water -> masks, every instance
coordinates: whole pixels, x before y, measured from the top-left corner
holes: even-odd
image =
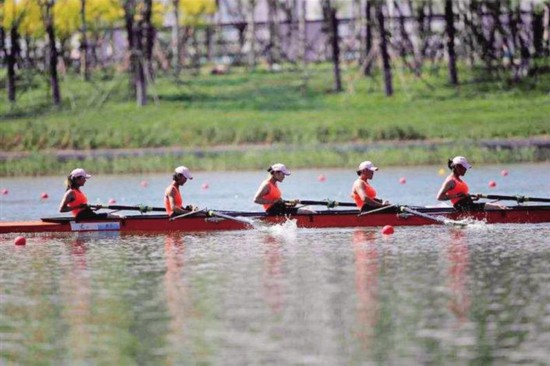
[[[350,229],[297,229],[292,221],[280,226],[240,232],[147,235],[143,236],[107,233],[28,235],[26,247],[13,246],[13,235],[0,236],[0,363],[31,364],[314,364],[463,364],[467,363],[546,364],[549,358],[550,316],[550,225],[471,225],[464,229],[441,226],[397,228],[394,235],[383,236],[378,228]],[[251,199],[264,173],[195,173],[196,178],[183,188],[185,202],[220,209],[257,210]],[[9,194],[0,198],[2,220],[34,219],[41,216],[54,216],[63,193],[62,178],[27,178],[0,180],[0,188],[9,188]],[[549,197],[550,188],[549,164],[507,166],[510,176],[500,177],[501,166],[475,168],[466,176],[473,192]],[[442,180],[435,166],[410,169],[384,169],[375,174],[374,184],[382,198],[409,204],[437,204],[434,197]],[[142,176],[93,177],[84,188],[90,200],[104,202],[114,197],[118,204],[145,204],[161,206],[162,191],[170,176]],[[341,170],[317,171],[295,171],[281,186],[286,198],[347,200],[354,174]],[[42,203],[39,193],[48,191],[50,198]],[[490,179],[497,181],[497,189],[486,188]],[[328,178],[324,183],[316,179],[321,172]],[[405,185],[398,184],[401,176],[408,177]],[[146,178],[148,188],[139,185]],[[207,181],[209,189],[200,188]]]

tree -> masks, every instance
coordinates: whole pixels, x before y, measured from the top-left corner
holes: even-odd
[[[5,56],[7,71],[7,78],[6,89],[9,103],[15,103],[16,99],[16,59],[19,52],[19,34],[18,29],[20,25],[21,21],[24,16],[24,7],[14,1],[9,1],[2,6],[2,18],[1,39],[0,39],[2,52]],[[7,29],[10,37],[10,46],[8,49],[5,42],[5,34],[4,27]]]
[[[372,0],[367,0],[365,6],[365,52],[364,56],[365,60],[364,67],[364,75],[371,75],[372,63],[373,40],[372,33]]]
[[[452,85],[458,85],[458,77],[456,64],[455,41],[455,28],[454,23],[453,0],[445,0],[445,26],[447,38],[447,42],[448,64],[449,75],[450,81]]]
[[[380,35],[380,45],[379,43],[381,57],[382,57],[384,77],[385,83],[385,92],[386,96],[392,96],[393,94],[392,74],[390,57],[388,52],[387,39],[387,32],[385,26],[385,19],[383,9],[383,5],[378,2],[375,4],[376,10],[376,16],[378,24]]]
[[[339,38],[338,25],[337,10],[330,0],[322,0],[321,6],[322,4],[323,15],[328,29],[329,41],[332,51],[332,58],[334,78],[334,86],[333,90],[340,93],[343,89],[342,86],[340,64],[340,55]]]
[[[56,46],[55,23],[55,16],[54,12],[55,0],[38,0],[40,7],[44,25],[48,40],[48,48],[49,54],[48,61],[48,65],[50,77],[50,85],[52,96],[52,101],[54,105],[61,105],[61,96],[57,69],[58,61],[58,51]]]

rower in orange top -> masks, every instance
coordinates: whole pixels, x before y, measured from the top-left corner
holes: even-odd
[[[295,206],[298,202],[297,200],[291,201],[284,201],[280,190],[277,184],[279,182],[283,182],[284,179],[291,174],[284,164],[278,163],[268,168],[267,170],[270,174],[266,180],[262,182],[254,198],[254,202],[258,204],[262,204],[267,214],[272,215],[295,214],[299,211]]]
[[[168,216],[172,217],[196,210],[196,207],[191,205],[183,206],[183,201],[181,196],[179,187],[185,184],[188,180],[192,180],[193,178],[188,168],[184,166],[178,166],[174,171],[173,178],[173,182],[166,188],[164,198],[164,203]]]
[[[87,179],[91,178],[91,175],[87,174],[85,170],[81,168],[78,168],[73,170],[67,178],[66,185],[67,183],[67,189],[60,204],[59,211],[62,213],[70,211],[76,219],[97,218],[125,218],[121,215],[104,213],[99,214],[93,211],[88,204],[87,196],[79,189],[86,184]]]
[[[444,201],[450,200],[454,208],[462,212],[473,211],[482,211],[486,209],[506,209],[507,207],[499,204],[491,203],[482,203],[474,202],[477,198],[472,198],[469,194],[469,188],[465,181],[461,179],[472,166],[468,162],[466,158],[462,156],[458,156],[448,160],[448,167],[452,172],[443,183],[437,195],[437,200]]]
[[[358,167],[356,172],[359,177],[355,181],[352,187],[351,195],[357,206],[362,211],[367,211],[390,205],[390,203],[377,197],[376,190],[369,184],[368,180],[372,179],[374,174],[379,168],[374,166],[371,161],[363,161]]]

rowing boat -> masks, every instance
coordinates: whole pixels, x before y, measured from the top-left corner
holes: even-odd
[[[466,219],[479,221],[489,224],[501,224],[512,223],[517,224],[550,222],[550,205],[540,205],[538,206],[515,206],[505,210],[493,210],[480,212],[460,213],[452,208],[439,208],[415,207],[406,211],[392,212],[382,211],[360,215],[357,210],[325,210],[314,213],[300,214],[285,216],[269,216],[263,213],[253,212],[225,211],[216,211],[202,212],[175,220],[169,220],[166,215],[134,215],[123,218],[85,220],[77,221],[73,218],[67,217],[44,218],[39,221],[13,222],[0,222],[0,233],[74,232],[89,231],[113,231],[141,233],[168,232],[176,231],[185,232],[201,232],[251,229],[258,225],[269,225],[284,223],[287,219],[295,220],[297,226],[304,228],[339,228],[372,227],[389,225],[396,226],[416,226],[440,224],[446,222],[455,222]]]

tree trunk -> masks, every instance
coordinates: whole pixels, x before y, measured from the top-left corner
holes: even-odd
[[[180,28],[179,23],[180,22],[179,17],[179,0],[172,0],[174,23],[172,26],[171,38],[172,58],[172,67],[175,77],[178,78],[181,70],[180,65],[180,37],[179,32]]]
[[[334,85],[333,90],[336,92],[340,92],[343,90],[342,86],[340,64],[340,51],[339,42],[338,21],[336,8],[331,4],[331,0],[323,0],[323,9],[324,17],[327,23],[328,27],[329,43],[331,44],[332,52],[332,58],[334,78]]]
[[[277,0],[267,0],[268,6],[268,12],[269,34],[268,57],[268,63],[271,70],[274,64],[280,62],[280,45],[278,13],[278,4]]]
[[[129,59],[128,69],[129,91],[131,98],[136,98],[137,93],[135,80],[136,68],[137,63],[136,58],[137,56],[135,48],[134,21],[135,0],[127,0],[124,4],[125,22],[125,26],[127,34],[128,49]]]
[[[453,0],[445,0],[445,18],[446,26],[447,42],[448,64],[449,75],[450,81],[452,85],[458,85],[458,77],[456,65],[456,59],[455,46],[454,42],[455,36],[454,15],[453,10]]]
[[[383,12],[383,5],[379,3],[376,6],[376,16],[378,23],[380,34],[380,51],[382,59],[383,65],[385,85],[385,92],[386,96],[392,96],[393,94],[392,74],[390,57],[388,52],[387,39],[387,34],[385,26],[385,20]]]
[[[301,61],[303,70],[307,69],[307,7],[306,0],[301,0],[301,10],[298,27],[299,29],[298,34],[299,32],[299,60]]]
[[[46,23],[45,29],[48,37],[49,57],[49,62],[50,84],[52,94],[52,98],[53,104],[57,106],[61,104],[61,99],[58,75],[57,71],[58,57],[58,52],[56,46],[56,41],[54,23],[53,7],[53,3],[48,2],[45,6],[46,15],[45,19]]]
[[[248,24],[247,28],[248,32],[247,36],[250,48],[248,55],[248,65],[249,69],[254,70],[257,64],[256,54],[256,23],[255,14],[256,4],[256,0],[250,0],[249,5],[247,8],[247,12]]]
[[[372,23],[372,0],[366,0],[365,11],[365,60],[364,75],[366,76],[371,75],[372,65],[372,61],[373,57],[372,56],[373,46]]]
[[[142,37],[144,36],[145,41],[144,50],[144,68],[146,80],[150,81],[154,80],[153,57],[153,51],[155,40],[155,35],[156,31],[152,23],[152,0],[144,0],[145,7],[143,12],[143,16]]]
[[[9,102],[14,103],[16,102],[16,71],[15,71],[17,50],[19,43],[19,35],[17,31],[17,28],[14,24],[10,29],[10,40],[11,46],[9,51],[4,49],[5,46],[1,46],[4,50],[5,54],[7,69],[7,78],[6,89],[8,97]],[[4,39],[4,32],[2,27],[2,44]]]
[[[550,3],[544,7],[543,26],[543,55],[547,57],[550,56]]]
[[[535,52],[534,57],[538,58],[543,56],[543,34],[544,30],[543,25],[544,9],[537,11],[534,7],[531,11],[531,16],[532,22],[531,22],[533,38],[533,45]]]
[[[144,49],[143,40],[143,30],[142,26],[138,22],[138,26],[134,30],[135,47],[134,51],[135,57],[134,56],[135,66],[135,76],[136,98],[136,102],[138,106],[143,106],[147,104],[147,85],[146,74],[144,64],[145,59],[143,49]]]
[[[81,26],[81,32],[80,55],[80,70],[81,76],[84,81],[89,81],[88,55],[87,27],[86,22],[86,0],[80,0],[81,6],[80,10]]]

